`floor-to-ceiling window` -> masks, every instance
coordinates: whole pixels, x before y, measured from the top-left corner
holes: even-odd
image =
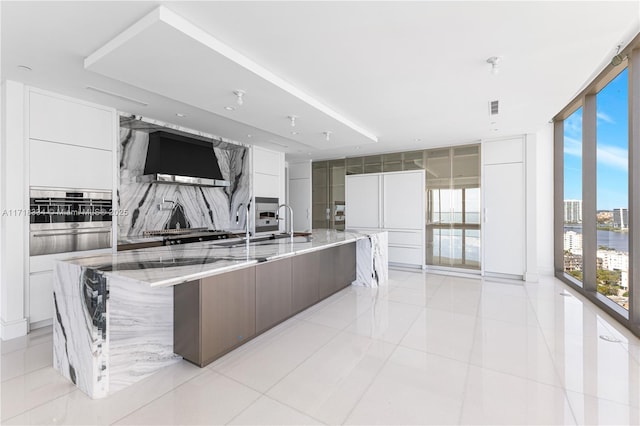
[[[629,270],[629,235],[628,212],[629,203],[628,172],[629,157],[628,152],[628,71],[625,69],[596,94],[596,161],[597,239],[596,263],[597,291],[628,310]]]
[[[564,193],[563,213],[564,227],[563,242],[564,256],[564,271],[578,281],[582,282],[583,245],[582,224],[582,107],[580,107],[564,121],[563,145],[564,149],[564,181],[563,185]]]
[[[634,286],[632,272],[634,247],[638,248],[639,242],[634,243],[629,234],[635,231],[632,204],[638,195],[630,192],[630,176],[639,171],[631,166],[640,162],[640,150],[636,148],[640,143],[640,132],[630,129],[630,117],[640,117],[640,92],[632,98],[633,86],[640,87],[640,73],[629,68],[635,53],[635,62],[640,68],[640,45],[623,50],[616,58],[620,59],[611,64],[554,118],[556,148],[555,153],[556,171],[563,176],[555,181],[556,201],[556,229],[563,229],[562,235],[556,234],[556,276],[573,285],[587,297],[608,312],[635,333],[640,335],[640,300],[634,303]]]

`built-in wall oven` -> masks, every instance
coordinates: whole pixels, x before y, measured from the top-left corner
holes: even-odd
[[[92,191],[68,189],[54,189],[30,188],[30,229],[29,250],[31,256],[98,249],[111,247],[112,217],[112,191]]]
[[[261,197],[255,197],[255,232],[258,233],[260,232],[277,231],[279,227],[276,215],[279,203],[279,198]]]

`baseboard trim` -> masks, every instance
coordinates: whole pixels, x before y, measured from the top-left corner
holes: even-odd
[[[7,340],[27,335],[27,321],[26,317],[21,319],[9,322],[5,322],[4,320],[0,320],[0,338],[3,340]]]

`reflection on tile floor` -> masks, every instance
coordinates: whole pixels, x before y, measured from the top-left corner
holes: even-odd
[[[510,282],[392,270],[388,287],[377,289],[351,287],[308,309],[203,369],[182,361],[116,394],[100,400],[91,400],[51,369],[51,328],[36,330],[27,337],[1,342],[1,424],[484,424],[640,424],[640,341],[599,309],[550,276],[537,283]],[[612,343],[599,338],[605,334],[621,341]]]

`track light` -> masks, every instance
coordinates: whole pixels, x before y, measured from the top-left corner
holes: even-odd
[[[490,64],[491,64],[492,68],[491,69],[491,73],[495,75],[496,74],[498,74],[499,70],[499,65],[502,58],[503,57],[497,56],[492,56],[485,61]]]
[[[288,119],[290,120],[290,125],[291,127],[295,127],[296,126],[296,122],[297,116],[293,115],[289,116],[288,115]]]
[[[244,102],[243,97],[244,96],[246,92],[243,90],[239,89],[232,92],[237,96],[236,103],[241,106]]]
[[[330,136],[332,133],[331,131],[327,131],[322,133],[325,135],[325,139],[326,141],[330,141]]]

